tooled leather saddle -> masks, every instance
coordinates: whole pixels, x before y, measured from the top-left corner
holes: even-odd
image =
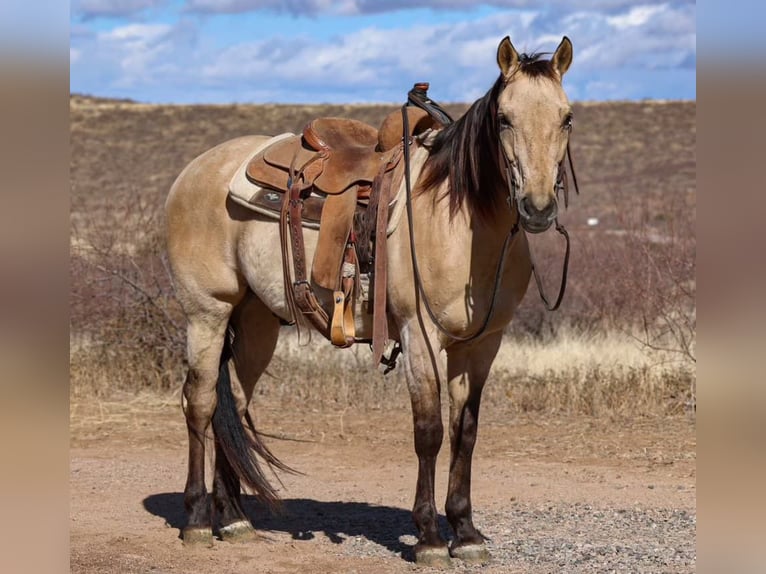
[[[387,338],[386,297],[386,229],[392,189],[397,189],[403,170],[398,169],[404,145],[409,145],[411,138],[431,128],[438,128],[452,119],[434,104],[441,116],[425,106],[409,106],[386,117],[378,129],[357,120],[341,118],[318,118],[308,123],[300,134],[279,139],[255,155],[246,166],[246,177],[261,188],[250,201],[279,215],[283,273],[287,304],[299,329],[302,317],[336,346],[347,347],[362,340],[372,343],[375,365],[380,361]],[[373,313],[372,340],[355,338],[354,302],[359,286],[360,270],[373,278],[368,311]],[[302,227],[316,227],[318,219],[319,234],[309,282],[305,257]],[[316,298],[314,285],[333,292],[333,316],[328,315]],[[428,84],[417,84],[409,94],[412,101],[413,94],[430,103],[425,96]],[[407,114],[408,131],[404,133],[403,113]]]

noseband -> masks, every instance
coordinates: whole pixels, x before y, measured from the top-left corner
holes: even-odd
[[[476,339],[485,332],[494,313],[499,293],[509,246],[519,230],[522,210],[520,203],[520,174],[517,166],[508,157],[502,145],[502,141],[499,141],[506,167],[506,185],[508,189],[508,206],[512,213],[515,207],[516,215],[512,226],[505,238],[496,270],[490,307],[479,329],[469,336],[460,336],[450,333],[440,322],[433,311],[426,295],[418,266],[414,240],[412,205],[412,193],[410,176],[409,121],[406,109],[408,105],[415,105],[424,109],[443,125],[451,123],[452,119],[439,105],[417,92],[417,86],[408,93],[408,102],[402,106],[404,175],[406,191],[406,207],[408,222],[409,238],[416,292],[422,300],[425,308],[432,322],[443,335],[455,341],[466,342]],[[547,299],[530,250],[531,265],[538,290],[546,308],[550,311],[558,309],[563,299],[566,283],[570,250],[569,234],[555,217],[556,230],[566,238],[566,247],[561,284],[558,297],[552,306]],[[568,206],[568,184],[563,159],[559,166],[556,186],[556,194],[564,190],[565,206]],[[577,194],[580,194],[567,141],[567,155]]]

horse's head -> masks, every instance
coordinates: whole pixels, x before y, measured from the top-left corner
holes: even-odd
[[[560,81],[572,62],[572,43],[565,36],[549,61],[518,54],[507,36],[498,47],[497,59],[502,75],[503,87],[497,101],[499,138],[511,173],[512,184],[521,224],[528,231],[535,233],[547,230],[557,215],[556,185],[559,175],[559,167],[564,158],[572,122],[572,109]]]

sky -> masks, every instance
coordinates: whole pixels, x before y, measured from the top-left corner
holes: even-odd
[[[571,101],[665,99],[696,99],[696,2],[685,0],[654,1],[600,0],[492,0],[488,2],[454,0],[70,0],[70,92],[159,103],[330,103],[401,102],[415,81],[430,81],[429,95],[439,102],[471,102],[485,93],[497,77],[496,46],[507,34],[519,52],[553,52],[565,34],[574,44],[574,61],[563,82]]]

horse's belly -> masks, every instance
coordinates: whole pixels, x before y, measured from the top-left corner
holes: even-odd
[[[254,219],[246,224],[242,234],[238,252],[240,270],[254,294],[270,308],[272,312],[285,321],[291,321],[292,318],[285,299],[283,267],[278,221]],[[372,338],[372,314],[368,312],[367,306],[360,293],[357,297],[354,316],[357,338]],[[317,243],[318,231],[310,229],[303,229],[307,275],[311,277],[311,268]],[[312,284],[316,297],[330,317],[333,309],[332,292]],[[288,260],[291,280],[294,276],[293,260],[291,254]]]

